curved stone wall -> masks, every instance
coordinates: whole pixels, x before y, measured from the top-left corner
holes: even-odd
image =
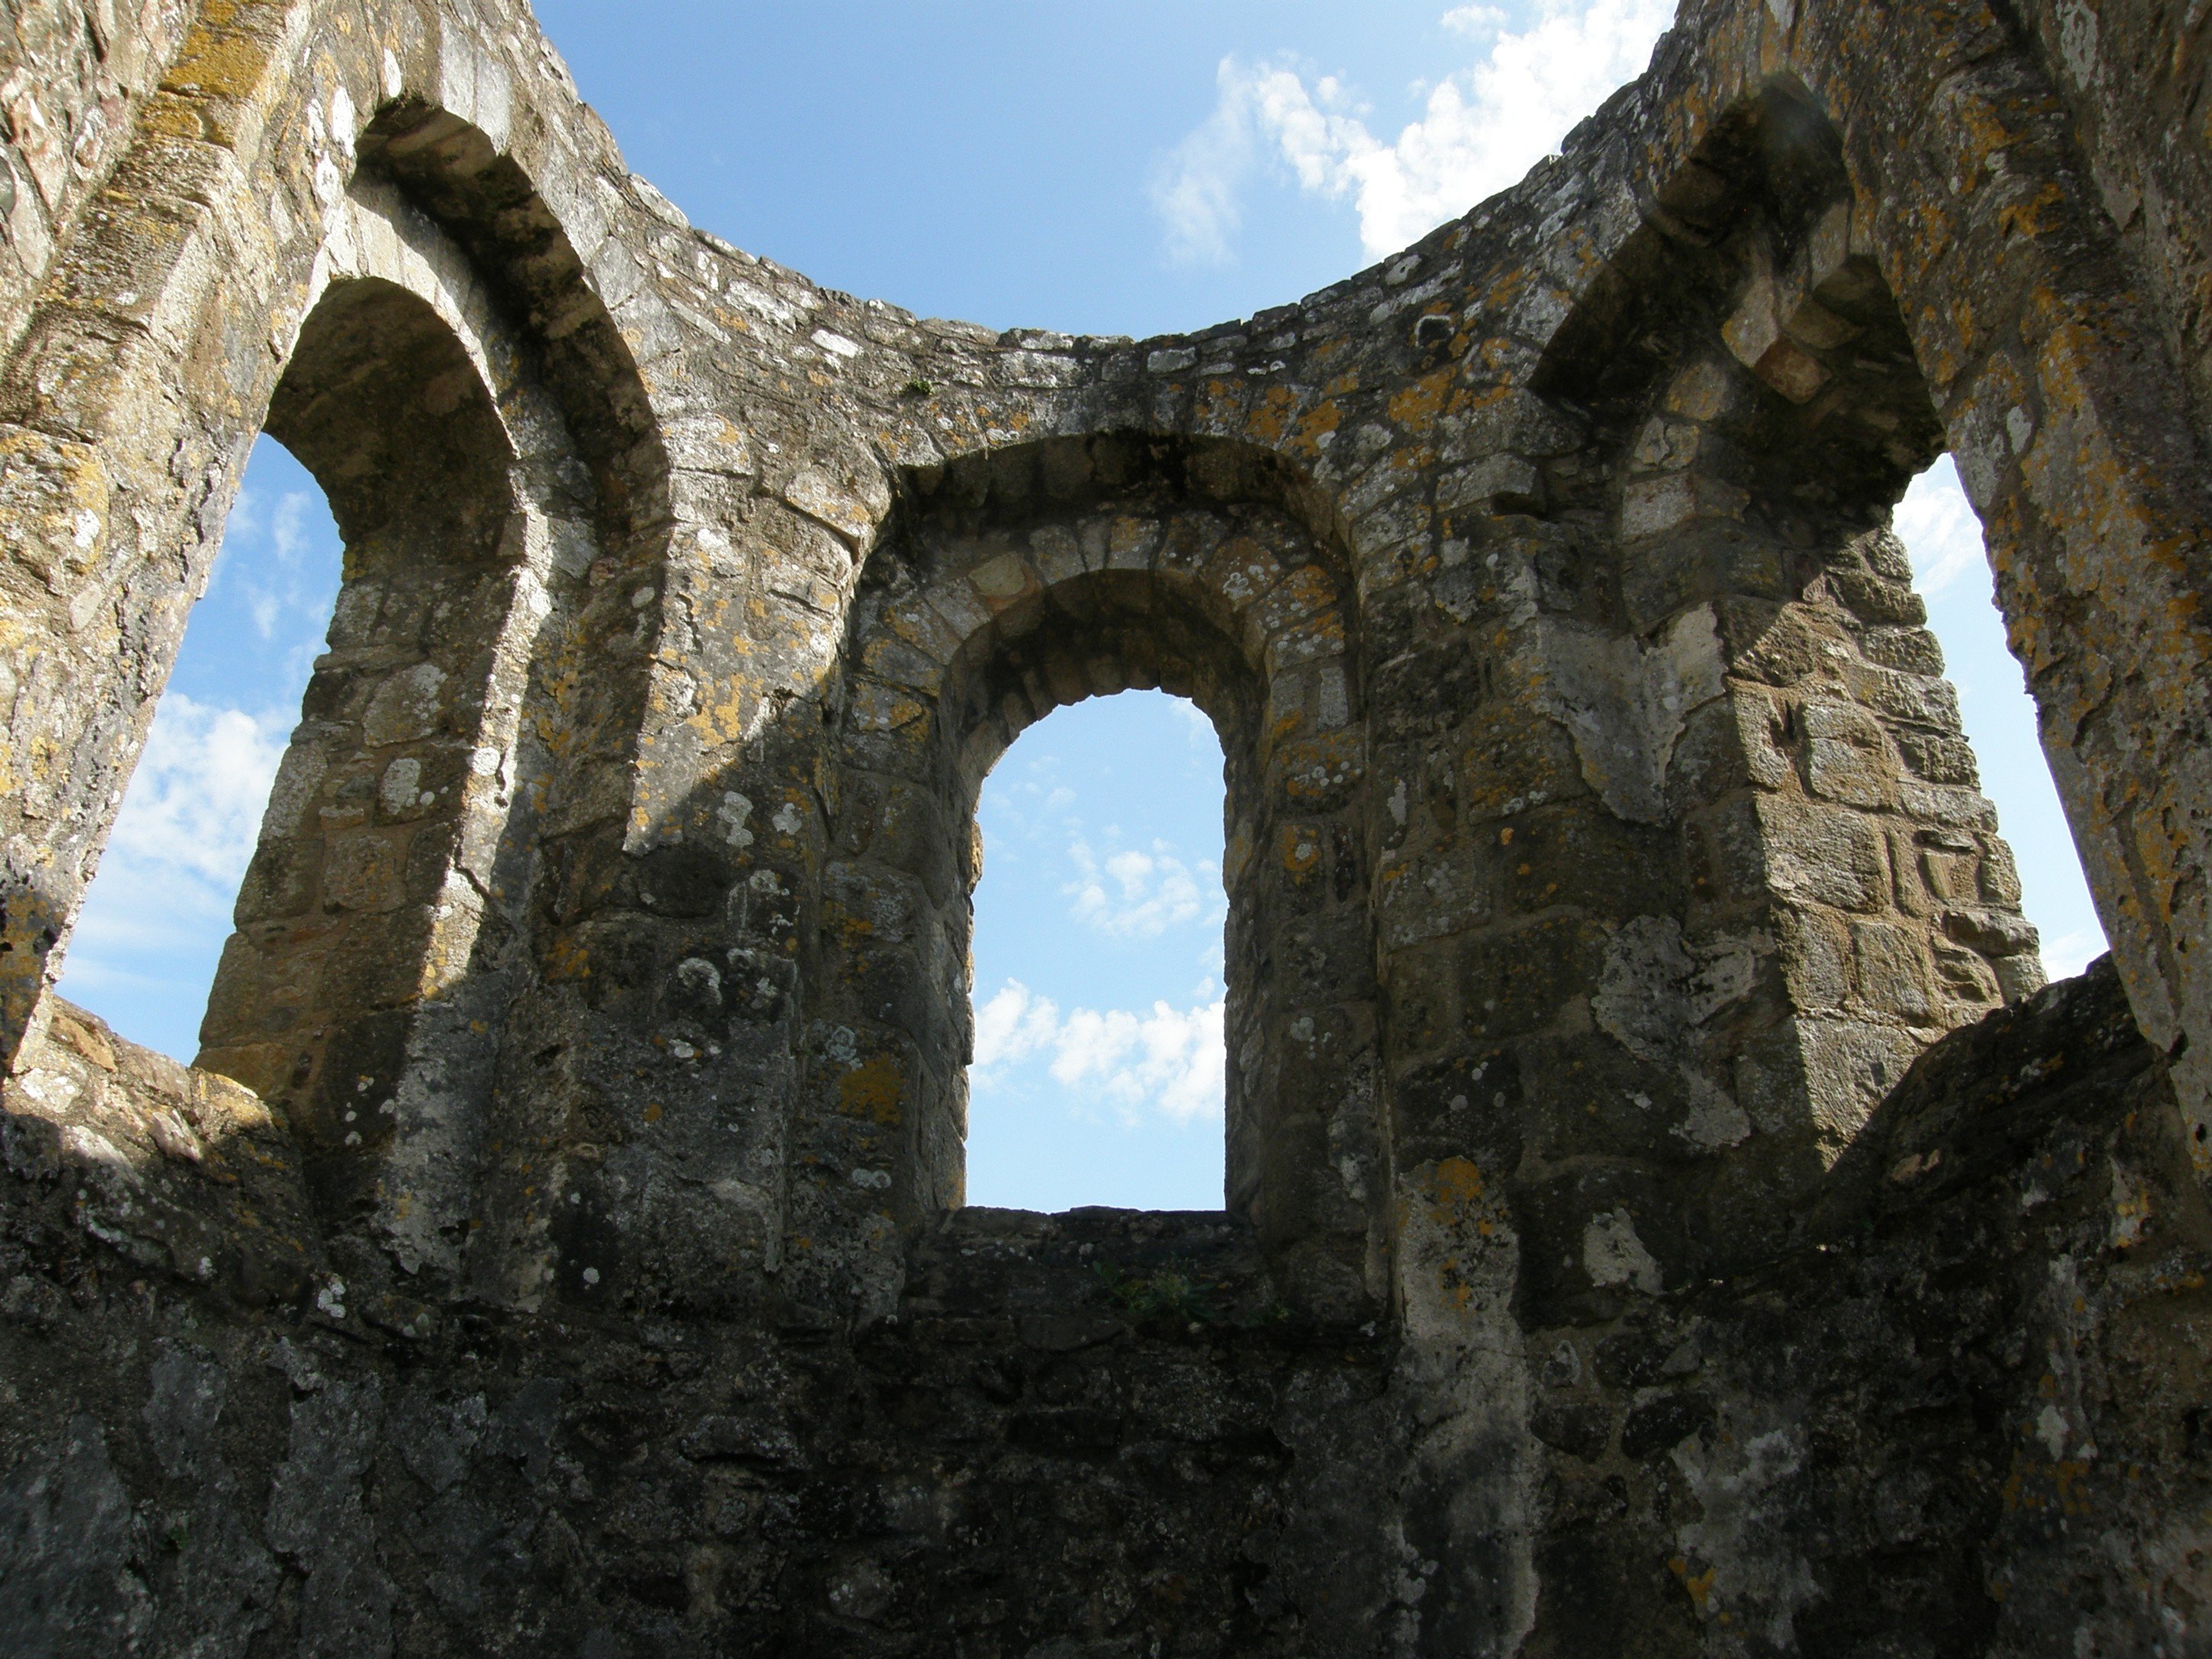
[[[46,1653],[1814,1654],[2190,1652],[2201,1646],[2206,1087],[2205,449],[2196,294],[2202,135],[2136,109],[2193,110],[2203,20],[2147,4],[2040,9],[1691,0],[1650,66],[1524,181],[1389,260],[1301,302],[1186,338],[998,335],[830,292],[697,231],[622,161],[518,0],[214,0],[56,33],[62,8],[14,8],[0,88],[45,73],[72,163],[13,114],[0,314],[0,1027],[10,1060],[0,1252],[0,1646]],[[1193,696],[1229,761],[1230,1189],[1218,1214],[1036,1217],[962,1208],[969,908],[980,781],[1022,726],[1064,702],[1152,684]],[[348,538],[348,577],[191,1073],[131,1048],[47,989],[254,436],[266,429],[322,476]],[[1911,474],[1948,447],[1973,495],[2118,969],[2051,991],[1888,513]]]

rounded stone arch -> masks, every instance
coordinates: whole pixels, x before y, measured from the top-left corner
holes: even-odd
[[[585,516],[605,556],[654,570],[665,555],[668,522],[667,459],[629,343],[521,155],[560,174],[580,167],[539,124],[510,121],[514,76],[443,18],[405,17],[376,37],[347,26],[270,32],[248,8],[234,17],[202,17],[49,280],[0,374],[0,430],[27,537],[4,595],[7,672],[21,689],[9,738],[27,787],[0,796],[0,1044],[11,1056],[33,1027],[197,594],[204,586],[238,477],[298,332],[324,289],[323,258],[351,179],[393,183],[473,260],[492,308],[521,314],[528,374],[553,392],[550,405],[575,435],[562,488],[595,503]],[[627,775],[623,744],[648,696],[644,672],[578,682],[564,719],[584,737],[565,796],[598,802]],[[519,137],[498,142],[411,88],[456,83],[457,68],[473,68],[462,89]],[[562,177],[562,199],[580,198],[580,180]]]
[[[51,281],[0,380],[0,432],[34,538],[16,557],[40,579],[3,594],[15,678],[74,694],[17,698],[12,744],[40,761],[37,799],[2,798],[7,851],[0,874],[0,1022],[11,1050],[32,1028],[196,597],[204,587],[240,470],[267,412],[312,450],[308,361],[328,362],[340,336],[428,345],[420,374],[392,379],[386,403],[453,400],[441,415],[479,417],[463,514],[442,526],[485,604],[430,624],[406,670],[442,675],[435,718],[453,753],[385,757],[467,775],[416,792],[444,799],[401,872],[361,871],[368,894],[439,890],[421,927],[371,927],[293,987],[340,985],[349,1037],[329,1021],[288,1066],[244,989],[273,965],[242,942],[301,896],[280,848],[264,846],[208,1028],[208,1057],[304,1107],[319,1185],[339,1232],[371,1241],[354,1274],[380,1259],[451,1279],[464,1239],[500,1066],[501,1004],[540,994],[538,872],[550,842],[619,839],[652,670],[644,641],[611,672],[578,672],[593,639],[636,635],[630,574],[658,585],[671,533],[669,460],[629,329],[600,295],[611,270],[634,307],[635,270],[588,268],[552,201],[589,202],[583,246],[609,241],[592,169],[542,120],[514,118],[514,73],[441,18],[413,19],[385,40],[340,29],[274,37],[214,24],[187,49]],[[373,1047],[371,1114],[329,1093],[342,1046]],[[396,544],[439,515],[427,498],[378,526],[368,489],[348,527]],[[474,120],[442,106],[439,87],[459,87]],[[192,80],[192,62],[228,55],[222,76]],[[347,490],[319,466],[343,520]]]
[[[1352,577],[1306,482],[1273,454],[1237,443],[1114,434],[1041,441],[908,474],[853,601],[837,705],[814,1027],[846,1033],[808,1091],[819,1130],[817,1204],[889,1212],[909,1228],[961,1203],[969,1019],[967,946],[978,844],[972,826],[982,778],[1024,728],[1059,706],[1125,690],[1160,688],[1190,698],[1212,720],[1225,753],[1228,996],[1227,1207],[1248,1219],[1302,1294],[1342,1308],[1358,1304],[1379,1279],[1383,1153],[1377,1121],[1374,946],[1369,906],[1359,632]],[[841,1177],[878,1169],[890,1177],[880,1188]],[[849,1109],[860,1095],[888,1109],[873,1115]]]
[[[1831,537],[1836,526],[1869,529],[1883,522],[1908,482],[1943,451],[1943,428],[1855,198],[1838,131],[1800,87],[1779,82],[1723,112],[1692,152],[1658,183],[1643,220],[1603,263],[1545,349],[1533,387],[1571,404],[1592,441],[1620,464],[1571,477],[1553,492],[1556,507],[1609,517],[1627,543],[1693,522],[1749,521],[1808,547]],[[1620,599],[1633,622],[1645,622],[1729,558],[1717,550],[1696,559],[1661,561],[1672,574],[1624,572]]]
[[[620,557],[650,560],[664,551],[670,505],[670,462],[663,424],[629,341],[599,291],[601,278],[586,265],[563,220],[520,157],[500,147],[484,130],[430,100],[410,93],[387,101],[362,131],[356,148],[363,172],[387,178],[466,254],[493,301],[512,319],[548,396],[560,411],[590,478],[602,537]]]
[[[2212,544],[2212,445],[2176,343],[2155,313],[2156,278],[2137,268],[2097,183],[2108,176],[2085,147],[2099,124],[2091,91],[2061,84],[2051,24],[2040,17],[2007,22],[1984,9],[1902,8],[1869,30],[1846,10],[1742,5],[1689,70],[1705,82],[1679,104],[1686,125],[1784,78],[1834,122],[1863,236],[1898,301],[1962,480],[1983,520],[2002,612],[2038,707],[2042,742],[2117,963],[2145,1035],[2168,1054],[2201,1176],[2212,1179],[2212,921],[2204,872],[2212,863],[2212,763],[2200,736],[2212,720],[2212,626],[2206,622],[2209,573],[2197,550]],[[2096,54],[2094,27],[2064,50]]]
[[[1912,477],[1943,452],[1945,432],[1846,166],[1840,134],[1800,88],[1772,83],[1718,114],[1650,190],[1642,219],[1610,253],[1547,345],[1531,386],[1585,447],[1546,477],[1540,511],[1587,554],[1578,588],[1558,597],[1547,651],[1551,698],[1642,736],[1634,776],[1585,744],[1581,759],[1614,814],[1674,837],[1683,885],[1662,913],[1617,918],[1591,1005],[1607,1055],[1657,1066],[1695,1105],[1630,1212],[1672,1274],[1723,1273],[1782,1242],[1791,1214],[1923,1047],[2042,983],[2012,861],[1978,775],[1890,512]],[[1628,1177],[1638,1158],[1594,1146]]]
[[[548,734],[563,713],[533,669],[573,615],[599,544],[595,501],[562,411],[531,372],[531,354],[463,252],[387,180],[362,177],[335,210],[313,278],[315,298],[271,397],[264,426],[322,484],[345,545],[344,575],[327,639],[280,773],[210,1001],[198,1065],[234,1078],[288,1111],[326,1221],[342,1231],[366,1225],[411,1270],[453,1267],[489,1107],[498,1022],[521,976]]]

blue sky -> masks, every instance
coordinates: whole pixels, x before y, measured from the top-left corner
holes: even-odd
[[[1139,335],[1196,328],[1294,299],[1375,260],[1513,181],[1643,63],[1671,10],[1665,0],[1516,0],[1495,6],[1431,0],[945,0],[944,3],[732,4],[729,0],[540,0],[540,17],[629,160],[702,226],[833,287],[987,324]],[[1206,1208],[1220,1204],[1220,750],[1195,711],[1159,694],[1132,694],[1060,711],[1021,738],[986,785],[975,951],[978,1038],[969,1153],[970,1200],[1053,1209],[1085,1202]],[[257,447],[208,599],[199,608],[70,955],[63,989],[140,1041],[189,1060],[237,884],[337,586],[337,539],[312,478],[267,440]],[[1917,483],[1898,517],[2055,975],[2075,971],[2104,946],[1994,610],[1977,526],[1947,460]]]
[[[264,438],[257,444],[205,596],[191,617],[182,650],[71,943],[61,985],[62,994],[103,1015],[124,1035],[188,1062],[197,1053],[199,1022],[268,794],[330,619],[340,582],[340,541],[314,478],[278,445]]]
[[[969,1199],[1050,1210],[1109,1200],[1181,1209],[1219,1207],[1223,1177],[1223,751],[1210,724],[1187,700],[1139,691],[1062,708],[1023,736],[986,781],[980,813],[985,841],[984,877],[977,890],[974,950],[976,1042],[970,1085]]]

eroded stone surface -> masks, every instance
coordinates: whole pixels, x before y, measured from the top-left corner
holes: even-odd
[[[1691,3],[1648,72],[1523,182],[1388,263],[1294,305],[1182,339],[979,331],[833,293],[702,234],[622,161],[520,3],[22,4],[4,11],[0,287],[0,1029],[10,1054],[0,1241],[0,1631],[23,1653],[2079,1654],[2203,1650],[2203,1284],[2212,945],[2206,926],[2202,9]],[[962,1209],[975,791],[1008,742],[1057,705],[1155,685],[1204,707],[1229,760],[1229,1189],[1218,1215],[1037,1217]],[[46,990],[254,436],[267,428],[317,471],[347,538],[347,574],[189,1071],[125,1043]],[[2045,991],[2034,937],[1888,513],[1909,477],[1948,447],[1973,497],[2118,968]]]

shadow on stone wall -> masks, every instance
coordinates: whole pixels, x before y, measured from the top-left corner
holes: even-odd
[[[235,1087],[160,1060],[69,1010],[10,1091],[1,1258],[0,1647],[32,1654],[247,1650],[255,1631],[313,1653],[1353,1654],[1382,1650],[1409,1593],[1389,1540],[1420,1389],[1388,1330],[1316,1325],[1279,1297],[1249,1230],[1226,1215],[958,1211],[913,1242],[896,1314],[857,1332],[793,1309],[770,1323],[448,1309],[424,1320],[353,1299],[317,1260],[283,1125]],[[1911,1070],[1832,1174],[1796,1245],[1751,1273],[1656,1298],[1616,1328],[1537,1334],[1534,1432],[1553,1453],[1534,1551],[1544,1590],[1527,1653],[1686,1654],[1726,1632],[1804,1654],[2049,1651],[2051,1630],[2088,1630],[2094,1652],[2154,1653],[2170,1636],[2153,1609],[2197,1592],[2183,1516],[2212,1499],[2205,1400],[2209,1225],[2154,1061],[2104,963],[1940,1042]]]

